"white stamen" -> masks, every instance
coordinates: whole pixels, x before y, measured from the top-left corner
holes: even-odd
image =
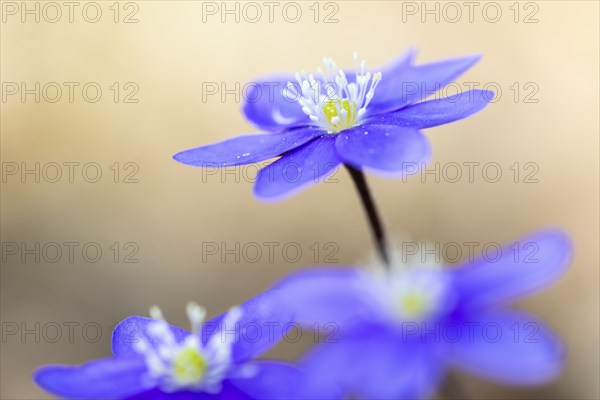
[[[158,306],[154,305],[150,307],[149,313],[151,318],[154,319],[158,320],[165,321],[163,314],[161,310]]]
[[[373,98],[375,90],[382,77],[380,71],[373,75],[366,71],[366,61],[362,60],[359,64],[358,54],[354,52],[353,56],[355,68],[355,82],[349,82],[344,71],[339,69],[336,63],[331,58],[323,57],[323,68],[317,67],[317,79],[312,75],[302,71],[295,74],[296,84],[288,82],[286,88],[296,99],[309,119],[330,133],[336,133],[360,124],[362,119],[366,114],[367,107]]]
[[[147,379],[152,383],[159,386],[164,392],[172,392],[183,390],[200,391],[210,393],[216,393],[220,391],[222,381],[232,365],[232,345],[235,341],[225,341],[219,340],[221,334],[217,333],[212,336],[204,347],[200,339],[202,326],[206,313],[205,309],[195,303],[190,303],[185,307],[193,333],[178,341],[170,326],[166,322],[162,313],[158,307],[154,306],[150,308],[150,314],[154,320],[147,325],[146,336],[141,336],[133,346],[134,350],[144,357],[148,371]],[[231,330],[241,317],[241,309],[233,308],[225,317],[223,321],[223,329]]]
[[[186,312],[191,325],[191,329],[193,333],[198,333],[206,316],[206,311],[204,308],[193,302],[189,302],[186,307]]]

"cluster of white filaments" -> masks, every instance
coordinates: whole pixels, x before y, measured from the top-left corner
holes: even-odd
[[[388,278],[387,284],[389,290],[388,294],[394,313],[403,321],[424,321],[440,313],[448,307],[452,301],[450,294],[446,275],[437,267],[415,266],[411,267],[406,267],[393,272]]]
[[[381,285],[378,291],[381,295],[381,300],[390,313],[391,317],[402,322],[413,322],[426,321],[442,314],[454,307],[456,300],[448,274],[444,273],[440,255],[426,249],[431,249],[435,244],[427,244],[408,251],[409,247],[404,245],[404,238],[396,238],[387,245],[391,261],[389,266],[381,264],[378,257],[372,255],[370,263],[374,268],[372,272],[377,280]]]
[[[165,320],[159,308],[155,306],[150,309],[150,316],[154,319],[147,327],[146,337],[140,337],[134,345],[134,349],[144,357],[148,371],[148,378],[150,382],[156,384],[165,392],[173,392],[181,390],[188,390],[212,393],[218,393],[222,386],[221,382],[232,365],[232,343],[222,340],[222,335],[218,332],[212,335],[204,346],[200,334],[206,311],[195,303],[189,303],[186,309],[191,325],[192,333],[179,342]],[[237,308],[232,308],[225,317],[222,323],[222,329],[235,325],[241,317],[241,311]]]
[[[292,96],[298,101],[303,111],[315,123],[330,133],[336,133],[359,124],[365,115],[367,107],[373,98],[375,90],[383,75],[379,72],[372,74],[366,70],[366,61],[358,62],[358,53],[354,53],[355,73],[355,82],[348,82],[346,75],[331,58],[323,58],[324,70],[319,66],[317,77],[303,71],[295,74],[296,82],[289,82],[287,88]]]

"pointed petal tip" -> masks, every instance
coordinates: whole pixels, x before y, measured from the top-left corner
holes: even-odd
[[[458,62],[462,61],[464,65],[464,71],[468,70],[470,68],[480,61],[484,55],[480,54],[469,54],[467,55],[466,55],[454,58],[453,60],[451,59],[448,61],[453,61]]]
[[[183,160],[183,153],[185,152],[181,151],[183,152],[179,152],[173,155],[172,158],[173,160],[183,164],[185,164]]]
[[[470,54],[460,57],[471,62],[475,63],[481,60],[483,56],[483,54],[479,53],[473,53],[475,54]]]
[[[411,64],[414,62],[418,54],[419,50],[419,48],[415,45],[411,45],[406,49],[404,53]]]
[[[455,65],[462,65],[463,72],[470,68],[482,59],[483,55],[478,53],[473,54],[468,54],[464,55],[441,60],[440,62],[444,62],[455,63]]]

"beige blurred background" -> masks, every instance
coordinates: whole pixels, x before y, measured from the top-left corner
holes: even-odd
[[[414,177],[406,182],[369,177],[389,229],[396,235],[409,234],[415,241],[504,243],[545,225],[564,228],[574,240],[576,253],[572,268],[556,286],[520,304],[546,319],[568,343],[569,357],[566,371],[554,384],[535,388],[511,388],[464,376],[465,390],[474,398],[534,398],[597,399],[599,395],[599,257],[598,253],[599,9],[596,1],[559,1],[478,3],[469,21],[469,9],[458,1],[461,17],[444,3],[426,2],[436,14],[423,14],[424,3],[395,1],[297,2],[303,16],[294,24],[296,7],[280,3],[274,10],[272,23],[261,1],[262,19],[252,24],[255,10],[240,3],[239,23],[230,14],[222,24],[221,3],[145,1],[115,3],[99,1],[95,5],[79,2],[69,23],[68,7],[59,2],[63,18],[53,24],[57,10],[40,1],[40,22],[22,11],[20,2],[2,2],[1,51],[2,110],[1,127],[3,174],[1,205],[3,260],[1,267],[1,399],[49,399],[29,378],[33,368],[48,363],[78,363],[110,354],[110,326],[127,315],[146,314],[150,305],[159,303],[170,322],[187,327],[183,305],[194,299],[216,314],[269,287],[273,281],[293,270],[323,262],[333,248],[336,264],[347,265],[365,258],[372,249],[368,230],[351,182],[343,169],[334,176],[337,183],[321,184],[277,204],[262,204],[252,196],[253,167],[214,175],[171,161],[177,151],[255,130],[244,120],[235,97],[203,96],[203,82],[225,83],[228,89],[267,73],[315,68],[325,54],[350,68],[354,49],[374,68],[414,45],[420,49],[420,63],[474,52],[485,55],[458,83],[474,82],[503,90],[497,102],[473,118],[426,131],[441,169],[447,163],[498,163],[504,176],[496,183],[487,182],[477,169],[474,182]],[[50,85],[37,104],[33,95],[7,94],[24,81],[29,89],[56,81],[64,91],[56,104],[46,100],[57,96]],[[207,242],[248,249],[238,260],[206,255]],[[293,359],[311,340],[280,345],[269,354]],[[6,243],[47,246],[39,262]],[[103,91],[96,104],[84,100],[82,86],[95,81]],[[525,162],[537,166],[536,183],[525,183]],[[40,162],[40,183],[30,174],[21,179],[21,167],[32,168]],[[94,162],[84,177],[92,181],[98,166],[103,175],[96,184],[82,178],[82,165]],[[89,261],[98,246],[103,252],[98,262],[85,261],[81,252],[86,243]],[[286,258],[281,249],[287,243],[302,251],[298,261],[291,250]],[[266,242],[280,243],[272,260],[268,258]],[[64,82],[78,82],[71,103]],[[264,253],[254,262],[255,255],[247,245],[256,242]],[[53,163],[61,165],[62,178],[55,184]],[[71,263],[65,242],[77,242]],[[76,162],[72,184],[65,163]],[[64,252],[55,263],[56,249],[47,243],[58,243]],[[103,11],[97,23],[85,21],[95,19],[96,7]],[[520,174],[515,184],[513,164],[518,163]],[[20,336],[24,328],[35,332]]]

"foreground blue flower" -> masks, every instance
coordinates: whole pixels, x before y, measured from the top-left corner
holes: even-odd
[[[526,385],[543,383],[556,377],[563,365],[564,351],[562,343],[544,323],[530,314],[508,308],[506,304],[547,286],[561,275],[570,261],[571,247],[567,236],[557,231],[543,231],[521,240],[503,249],[502,256],[493,261],[476,260],[456,268],[444,268],[420,266],[399,268],[378,275],[356,268],[338,268],[305,270],[291,275],[276,285],[286,300],[298,313],[299,323],[311,326],[335,323],[340,329],[338,342],[318,344],[302,362],[315,385],[333,381],[341,385],[346,394],[363,399],[417,399],[430,397],[449,367],[456,367],[477,375],[509,384]]]
[[[45,366],[36,371],[35,380],[43,389],[60,397],[78,399],[251,399],[311,398],[311,394],[303,391],[305,375],[294,366],[278,361],[250,361],[274,345],[284,333],[284,327],[292,321],[291,315],[275,302],[272,295],[267,293],[256,297],[222,315],[203,324],[205,310],[191,303],[187,310],[192,328],[192,333],[166,323],[158,308],[152,309],[153,318],[129,317],[118,325],[113,334],[113,358],[100,359],[80,366]]]
[[[275,199],[295,192],[309,185],[323,180],[341,164],[347,164],[357,169],[367,169],[386,175],[401,175],[409,168],[413,171],[430,158],[430,145],[420,130],[459,120],[483,109],[493,98],[493,92],[482,90],[472,90],[447,97],[420,102],[450,83],[478,61],[479,56],[469,56],[421,65],[414,65],[415,52],[410,50],[377,73],[366,72],[365,61],[359,62],[355,53],[355,70],[344,72],[329,58],[324,59],[324,72],[320,67],[317,77],[304,72],[294,75],[281,75],[263,79],[252,86],[246,96],[243,111],[248,120],[259,128],[270,133],[239,136],[222,142],[191,149],[175,154],[174,159],[184,164],[201,167],[226,167],[258,162],[281,156],[282,157],[259,171],[253,192],[261,199]]]

